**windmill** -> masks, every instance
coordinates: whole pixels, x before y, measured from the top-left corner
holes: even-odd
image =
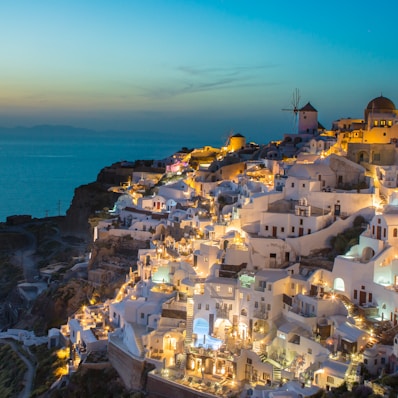
[[[297,133],[298,121],[299,106],[300,100],[300,92],[298,88],[296,88],[293,92],[292,96],[291,107],[292,108],[283,108],[282,111],[287,111],[291,112],[293,117],[292,128],[293,132]]]

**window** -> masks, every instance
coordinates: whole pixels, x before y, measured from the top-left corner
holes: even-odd
[[[386,235],[386,228],[384,228],[383,231],[383,236],[385,239]]]
[[[259,305],[258,301],[255,301],[254,306],[254,308],[258,309],[257,308],[259,307],[258,303]]]
[[[270,311],[271,309],[271,304],[267,304],[267,310]]]
[[[357,299],[357,292],[358,294],[357,290],[354,290],[354,299]]]
[[[327,383],[330,384],[334,384],[334,378],[331,376],[327,376]]]
[[[232,304],[229,304],[229,305],[228,309],[231,310],[232,310]]]
[[[308,229],[307,233],[310,234],[311,234],[311,229]]]
[[[377,365],[377,359],[374,360],[374,365]]]
[[[268,284],[268,291],[271,291],[272,289],[272,284]]]
[[[381,364],[384,364],[382,365],[386,364],[386,359],[387,358],[383,357],[381,359]]]
[[[230,293],[230,295],[233,291],[233,289],[230,285],[228,288],[228,293]]]
[[[368,361],[365,357],[364,362],[364,364],[368,364]]]
[[[246,300],[248,303],[250,300],[250,295],[247,295]]]
[[[216,288],[216,292],[220,292],[220,290],[221,290],[219,285],[217,285]]]
[[[398,235],[398,229],[396,228],[394,228],[393,233],[393,237],[397,237]]]
[[[268,231],[268,225],[265,226],[265,231]]]
[[[206,304],[206,309],[208,312],[209,308],[209,304]]]
[[[218,309],[220,308],[220,304],[217,302],[215,306],[217,310]]]
[[[295,289],[295,283],[291,283],[291,289]]]
[[[251,358],[247,358],[247,364],[252,364],[252,359]]]
[[[312,353],[312,348],[308,348],[307,352],[309,352],[307,353],[311,355]]]
[[[291,184],[292,189],[293,188],[294,188],[295,185],[293,181]]]
[[[281,231],[283,234],[284,230],[284,227],[281,227]]]
[[[300,219],[300,225],[303,225],[303,219]]]
[[[386,124],[386,120],[380,120],[380,126],[385,126]]]
[[[305,183],[304,184],[303,182],[302,187],[305,188]]]
[[[295,228],[296,227],[292,226],[291,231],[293,234],[295,232]]]
[[[141,313],[141,319],[144,319],[145,315],[144,313]]]
[[[201,304],[199,302],[197,309],[198,307],[198,310],[201,310]]]
[[[244,293],[240,292],[239,297],[241,299],[243,299],[243,294]]]

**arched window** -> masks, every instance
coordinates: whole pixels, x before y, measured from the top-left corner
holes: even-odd
[[[341,278],[336,278],[334,281],[334,289],[337,290],[341,291],[345,291],[345,284],[343,279]]]

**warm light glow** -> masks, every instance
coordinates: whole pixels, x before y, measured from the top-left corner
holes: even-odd
[[[68,358],[69,354],[69,348],[63,348],[59,349],[56,353],[57,357],[60,359],[64,359]]]

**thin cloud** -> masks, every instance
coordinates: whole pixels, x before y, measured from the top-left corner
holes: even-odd
[[[259,85],[257,72],[274,67],[277,65],[260,65],[256,66],[241,66],[223,67],[201,68],[189,66],[179,66],[176,71],[182,72],[181,81],[175,82],[172,88],[159,87],[155,90],[151,89],[146,89],[147,96],[153,99],[164,99],[178,96],[226,89],[250,87],[255,87]],[[267,85],[264,81],[261,85]]]

